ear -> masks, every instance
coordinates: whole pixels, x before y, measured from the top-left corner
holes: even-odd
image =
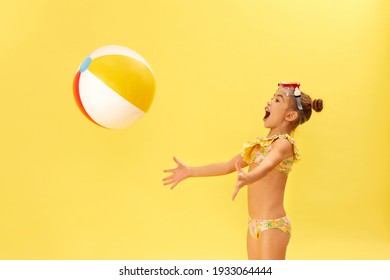
[[[298,115],[299,116],[297,111],[289,111],[286,117],[286,121],[292,122],[298,119]]]

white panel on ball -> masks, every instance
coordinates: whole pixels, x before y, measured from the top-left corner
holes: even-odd
[[[85,109],[88,114],[94,121],[102,126],[113,129],[117,129],[126,127],[144,115],[145,113],[126,100],[114,91],[89,71],[87,69],[81,76],[79,81],[80,95],[81,100]]]

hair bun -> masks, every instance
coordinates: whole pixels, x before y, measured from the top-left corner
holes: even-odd
[[[313,99],[312,105],[312,109],[316,111],[317,112],[321,112],[323,108],[323,100],[321,99],[315,99],[314,101]]]

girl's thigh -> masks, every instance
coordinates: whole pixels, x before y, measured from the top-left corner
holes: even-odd
[[[290,240],[290,236],[281,230],[277,229],[269,229],[262,232],[258,240],[260,244],[259,243],[258,247],[260,251],[259,253],[262,259],[275,260],[284,260],[286,255],[287,246]]]
[[[260,253],[260,240],[253,237],[250,234],[248,229],[247,236],[247,251],[248,259],[251,260],[257,260],[262,259]]]

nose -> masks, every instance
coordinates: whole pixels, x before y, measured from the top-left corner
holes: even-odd
[[[267,102],[267,106],[270,106],[271,105],[271,101],[273,100],[268,100]]]

